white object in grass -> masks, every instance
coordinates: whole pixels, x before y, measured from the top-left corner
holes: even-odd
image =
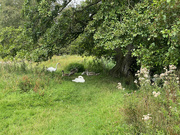
[[[57,69],[57,65],[61,63],[57,63],[56,66],[56,68],[51,67],[47,68],[47,71],[51,72],[55,72]]]
[[[149,116],[152,114],[146,114],[148,115],[143,115],[143,116],[142,120],[146,121],[150,119],[151,119],[153,118]]]
[[[85,81],[85,80],[82,76],[78,76],[78,78],[75,78],[75,79],[71,81],[76,82],[84,83]]]

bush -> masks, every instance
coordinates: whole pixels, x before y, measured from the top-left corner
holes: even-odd
[[[138,88],[139,86],[139,91],[130,94],[126,94],[124,112],[126,122],[130,125],[132,130],[132,134],[170,134],[174,135],[176,134],[180,134],[180,129],[179,125],[180,117],[180,111],[179,98],[180,94],[179,85],[179,78],[176,76],[175,71],[175,67],[170,65],[169,71],[165,68],[166,72],[161,74],[160,76],[156,75],[155,76],[155,82],[151,85],[147,69],[141,69],[136,75],[139,79],[134,82],[137,83],[139,82]],[[163,83],[162,87],[159,87],[156,83],[160,78],[163,82]]]
[[[70,70],[77,68],[78,70],[78,72],[82,72],[85,71],[84,65],[79,63],[73,63],[69,64],[65,69],[68,71],[72,71]]]
[[[32,81],[28,76],[24,76],[21,81],[20,81],[18,85],[22,92],[26,92],[30,91],[33,87],[34,86]]]
[[[97,72],[97,73],[101,72],[102,74],[102,72],[106,73],[116,65],[114,64],[112,59],[100,58],[102,59],[95,58],[91,59],[91,58],[89,59],[85,59],[84,62],[85,68],[89,71]]]

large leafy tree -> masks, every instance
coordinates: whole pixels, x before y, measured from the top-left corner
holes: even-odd
[[[123,0],[122,1],[116,0],[112,1],[106,0],[86,0],[86,2],[76,7],[67,7],[71,0],[64,0],[60,3],[58,3],[54,0],[25,0],[25,4],[23,9],[24,17],[28,20],[25,25],[25,32],[28,38],[32,39],[33,43],[31,41],[28,49],[32,47],[32,55],[28,56],[35,56],[39,54],[38,58],[45,57],[41,60],[45,60],[52,57],[57,50],[72,43],[77,45],[79,53],[84,53],[97,56],[113,57],[116,62],[115,67],[111,70],[111,74],[115,76],[133,76],[133,72],[135,72],[136,63],[138,63],[150,67],[157,66],[159,67],[171,64],[178,64],[180,59],[179,55],[180,49],[180,4],[178,0]]]
[[[139,64],[144,65],[150,68],[155,66],[159,67],[166,66],[170,64],[178,65],[180,58],[179,51],[180,53],[180,30],[179,32],[180,26],[179,24],[180,20],[180,4],[178,0],[158,0],[150,1],[146,0],[144,1],[130,1],[130,3],[126,1],[120,1],[106,2],[102,3],[101,8],[94,17],[92,21],[90,21],[81,37],[79,37],[79,41],[82,46],[87,48],[89,47],[88,43],[89,39],[92,39],[92,44],[93,51],[101,55],[103,54],[106,55],[114,56],[116,62],[116,66],[111,70],[112,75],[119,76],[128,76],[132,74],[136,66],[135,62],[137,61]]]
[[[82,33],[83,33],[84,29],[87,25],[89,21],[93,19],[92,16],[96,13],[99,6],[98,2],[100,2],[100,0],[90,1],[86,1],[88,2],[81,5],[82,6],[72,7],[68,6],[68,5],[71,1],[72,0],[66,1],[68,0],[62,0],[61,3],[58,3],[54,0],[41,0],[35,1],[29,0],[25,2],[25,5],[23,10],[25,18],[29,21],[25,24],[25,28],[28,35],[33,39],[35,45],[36,43],[37,45],[37,49],[35,49],[39,52],[46,50],[46,54],[45,52],[42,57],[41,55],[39,58],[44,57],[46,57],[46,59],[50,58],[56,53],[58,53],[61,48],[66,47]],[[28,32],[28,31],[32,31],[33,32]]]

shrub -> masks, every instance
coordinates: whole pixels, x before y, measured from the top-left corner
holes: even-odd
[[[84,60],[84,65],[87,70],[90,71],[96,72],[98,73],[100,72],[109,73],[107,72],[115,66],[115,64],[111,58],[107,59],[108,58],[100,58],[102,59],[94,58],[93,59],[91,58],[87,59]]]
[[[68,65],[65,69],[68,71],[69,71],[76,68],[78,69],[78,72],[83,72],[85,69],[83,64],[77,63],[72,63]]]
[[[132,127],[132,134],[172,134],[172,135],[176,134],[180,134],[180,127],[178,126],[180,119],[180,111],[179,98],[180,94],[179,87],[179,78],[176,76],[175,71],[175,67],[170,65],[169,69],[168,71],[166,67],[165,69],[165,73],[160,74],[160,76],[156,75],[155,76],[155,81],[152,85],[150,82],[150,78],[147,69],[143,68],[136,74],[138,80],[135,81],[135,83],[139,83],[138,88],[139,86],[139,91],[135,93],[127,94],[126,94],[124,111],[125,117],[126,122]],[[163,83],[161,88],[155,83],[161,79]]]
[[[18,85],[20,89],[22,92],[26,92],[30,91],[33,87],[34,86],[32,81],[28,76],[24,76],[21,81],[20,81]]]

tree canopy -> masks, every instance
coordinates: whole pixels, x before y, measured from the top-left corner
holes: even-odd
[[[3,53],[3,56],[18,56],[25,57],[29,59],[40,60],[46,60],[51,57],[64,47],[66,47],[72,44],[76,45],[78,49],[78,53],[81,54],[94,55],[98,57],[104,56],[107,57],[113,57],[116,63],[113,74],[117,74],[117,76],[123,75],[127,76],[132,68],[136,62],[147,67],[160,66],[160,67],[172,64],[178,65],[180,58],[180,4],[179,0],[121,0],[123,1],[116,0],[112,1],[106,0],[87,0],[80,5],[74,6],[67,6],[72,0],[62,0],[61,4],[55,0],[25,0],[22,12],[25,19],[24,28],[22,28],[22,32],[25,38],[23,38],[21,34],[21,39],[29,42],[21,42],[16,46],[13,39],[11,46],[8,41],[4,42],[6,37],[2,35],[6,34],[1,32],[0,43],[1,52],[6,49],[6,54]],[[8,53],[13,50],[17,53]],[[20,51],[22,55],[17,55]]]
[[[14,27],[18,28],[18,27],[23,25],[23,19],[21,14],[22,6],[24,2],[24,0],[1,0],[0,3],[0,28],[13,26]]]

